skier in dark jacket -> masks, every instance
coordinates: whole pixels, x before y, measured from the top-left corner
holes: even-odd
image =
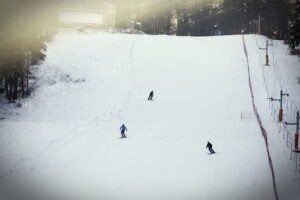
[[[213,145],[212,145],[209,141],[206,146],[206,148],[208,148],[211,154],[215,153],[215,152],[212,148]]]
[[[149,95],[148,100],[152,100],[154,94],[153,90],[152,90]]]
[[[123,124],[122,125],[120,128],[121,134],[121,138],[126,138],[125,131],[127,131],[127,127]]]

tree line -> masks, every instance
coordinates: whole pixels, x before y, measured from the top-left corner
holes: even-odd
[[[299,45],[299,34],[300,30],[299,26],[300,14],[299,0],[155,0],[151,1],[143,0],[122,0],[117,3],[118,9],[117,22],[117,26],[122,27],[128,26],[128,21],[132,22],[134,27],[138,28],[149,34],[189,35],[194,36],[204,36],[220,34],[240,34],[242,28],[245,33],[256,33],[258,32],[271,38],[285,40],[289,42],[291,49]]]
[[[0,2],[0,87],[1,85],[0,92],[5,94],[11,103],[18,98],[27,96],[30,92],[29,82],[30,76],[30,65],[34,65],[45,58],[46,46],[45,41],[49,39],[53,32],[51,28],[55,26],[55,16],[52,12],[51,5],[46,3],[46,1],[34,0],[5,0]]]
[[[292,49],[299,46],[300,36],[300,0],[150,0],[110,0],[111,3],[116,3],[117,8],[116,25],[120,28],[126,28],[129,26],[139,29],[149,34],[161,34],[185,36],[203,36],[223,34],[240,34],[242,28],[245,33],[260,33],[274,39],[286,40]],[[26,96],[30,93],[30,65],[34,65],[45,59],[45,53],[47,49],[45,42],[50,39],[57,25],[57,9],[62,1],[56,0],[49,1],[45,0],[4,0],[0,2],[0,93],[5,93],[10,102]],[[67,0],[74,3],[78,1],[71,0]],[[81,0],[81,5],[85,2]]]

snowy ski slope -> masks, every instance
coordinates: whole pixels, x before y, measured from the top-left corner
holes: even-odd
[[[0,121],[0,188],[1,199],[45,199],[162,200],[194,200],[204,199],[208,200],[275,199],[272,177],[264,140],[253,112],[248,81],[247,63],[243,48],[242,35],[210,37],[181,37],[92,33],[61,32],[49,43],[46,61],[41,66],[35,66],[34,71],[39,86],[31,97],[21,102],[23,107],[10,109],[11,114],[7,119]],[[294,172],[293,164],[288,158],[290,152],[281,145],[280,137],[275,134],[276,128],[269,113],[260,70],[254,35],[245,36],[245,42],[247,46],[255,99],[268,134],[270,153],[273,162],[279,199],[300,199],[300,178]],[[124,122],[128,129],[127,139],[120,139],[119,127]],[[205,148],[207,141],[211,142],[217,153],[211,156]],[[154,101],[146,101],[150,90],[154,90]]]

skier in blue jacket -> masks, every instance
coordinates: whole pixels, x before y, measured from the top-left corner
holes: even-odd
[[[126,138],[125,131],[127,131],[127,127],[123,124],[122,125],[120,128],[121,134],[121,138]]]

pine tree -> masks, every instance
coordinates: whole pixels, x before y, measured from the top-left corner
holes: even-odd
[[[29,64],[37,64],[39,60],[43,60],[45,56],[44,52],[46,51],[45,39],[49,38],[48,23],[47,18],[44,11],[48,8],[44,2],[36,0],[9,0],[0,2],[0,77],[1,81],[4,81],[6,95],[10,102],[11,102],[20,97],[25,97],[29,92],[28,79],[29,73]]]
[[[290,38],[289,40],[289,44],[290,48],[295,49],[295,47],[299,46],[300,42],[300,1],[298,0],[293,6],[291,12],[291,17],[289,31]]]

